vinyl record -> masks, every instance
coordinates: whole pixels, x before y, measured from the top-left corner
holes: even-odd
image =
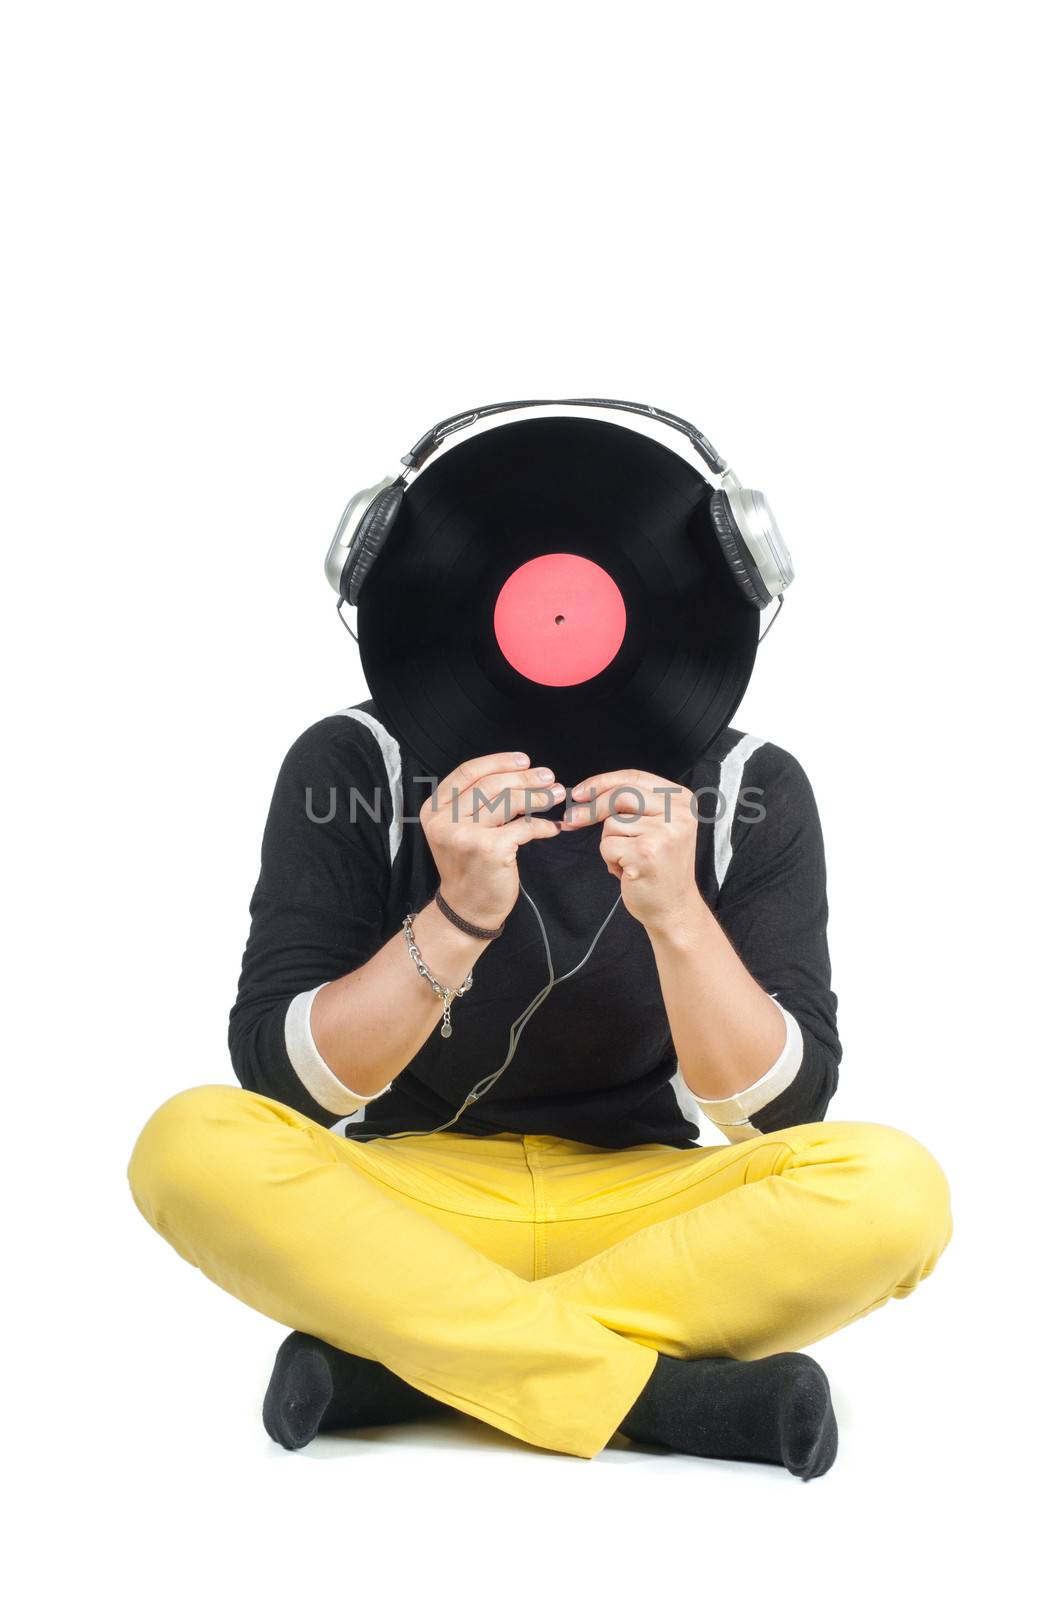
[[[568,785],[599,771],[630,765],[684,783],[696,758],[729,722],[747,686],[755,658],[761,616],[739,593],[719,548],[707,506],[711,489],[696,469],[663,445],[623,426],[591,419],[539,418],[502,425],[451,448],[426,467],[406,490],[398,519],[364,584],[357,611],[361,656],[370,693],[396,735],[410,746],[427,773],[443,778],[462,759],[503,750],[525,750]]]

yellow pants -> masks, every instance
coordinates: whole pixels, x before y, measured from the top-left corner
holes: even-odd
[[[645,1384],[660,1352],[682,1359],[718,1354],[746,1359],[801,1348],[915,1288],[932,1270],[953,1233],[948,1182],[934,1157],[916,1139],[885,1125],[855,1122],[813,1123],[719,1147],[681,1149],[650,1143],[615,1151],[545,1135],[439,1133],[393,1141],[353,1142],[278,1102],[234,1086],[203,1086],[176,1094],[151,1115],[132,1152],[128,1177],[138,1209],[182,1256],[228,1292],[276,1321],[383,1364],[423,1392],[537,1446],[590,1459],[608,1442]]]

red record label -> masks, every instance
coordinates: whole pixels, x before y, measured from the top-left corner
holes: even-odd
[[[537,684],[561,687],[582,683],[602,672],[615,657],[623,642],[627,618],[623,597],[613,578],[597,563],[572,553],[554,553],[532,559],[513,571],[499,592],[494,609],[494,629],[499,648],[510,665],[524,677]]]

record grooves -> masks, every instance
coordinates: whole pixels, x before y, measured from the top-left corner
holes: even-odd
[[[464,758],[507,749],[525,749],[567,784],[614,766],[634,766],[683,782],[694,760],[732,718],[752,672],[761,618],[737,590],[717,543],[708,509],[710,488],[697,470],[673,451],[626,427],[589,419],[537,418],[495,427],[440,454],[406,489],[399,517],[365,584],[359,603],[359,646],[370,693],[393,732],[409,745],[427,773],[442,777]]]

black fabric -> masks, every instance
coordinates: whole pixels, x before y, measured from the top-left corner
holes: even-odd
[[[710,514],[728,567],[742,592],[751,603],[763,610],[770,602],[771,597],[731,512],[726,493],[722,490],[715,490],[710,501]]]
[[[296,740],[282,764],[265,828],[260,876],[251,901],[251,927],[228,1033],[237,1080],[331,1127],[340,1120],[310,1097],[297,1076],[285,1047],[285,1016],[292,998],[361,966],[433,896],[440,880],[417,816],[429,789],[411,753],[401,745],[401,837],[391,861],[392,791],[380,747],[370,728],[343,713],[317,722]],[[614,1149],[654,1141],[685,1149],[703,1141],[695,1107],[681,1082],[650,942],[643,927],[620,905],[581,973],[556,989],[530,1019],[506,1074],[455,1126],[468,1134],[541,1133]],[[840,1055],[826,935],[827,909],[823,845],[813,793],[801,766],[781,748],[766,743],[751,754],[742,775],[743,789],[729,823],[733,853],[721,890],[715,874],[713,817],[722,761],[742,736],[732,728],[718,738],[688,776],[688,787],[703,790],[695,866],[699,888],[751,973],[799,1022],[805,1053],[792,1087],[751,1119],[759,1131],[821,1119],[837,1084]],[[431,1130],[451,1118],[472,1087],[506,1057],[510,1025],[546,982],[545,952],[533,910],[520,895],[501,935],[478,959],[473,988],[453,1004],[453,1037],[442,1039],[438,1025],[386,1093],[370,1102],[350,1134]],[[594,827],[526,844],[519,854],[521,879],[545,920],[558,976],[578,964],[620,891],[598,853],[601,829]],[[557,773],[568,786],[589,775],[582,771]],[[382,720],[372,700],[356,708]]]
[[[838,1435],[827,1376],[813,1358],[801,1353],[781,1353],[752,1361],[712,1358],[681,1360],[660,1354],[647,1384],[617,1430],[631,1440],[710,1458],[764,1462],[783,1465],[794,1475],[806,1480],[826,1473],[836,1458]]]
[[[379,1363],[343,1352],[312,1336],[294,1331],[280,1345],[263,1404],[263,1423],[270,1437],[289,1451],[305,1447],[319,1433],[386,1425],[448,1411],[443,1403],[413,1387]]]

